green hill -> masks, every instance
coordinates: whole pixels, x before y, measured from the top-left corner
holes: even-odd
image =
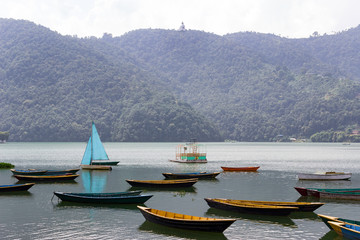
[[[359,27],[333,35],[311,37],[304,39],[288,39],[269,34],[246,32],[221,36],[200,31],[180,31],[156,29],[145,29],[133,31],[119,37],[104,34],[103,38],[90,37],[81,39],[62,35],[27,21],[0,19],[0,123],[0,131],[9,131],[11,141],[86,141],[89,134],[90,123],[94,119],[103,141],[181,141],[196,137],[200,141],[219,141],[225,139],[244,141],[273,141],[279,135],[300,138],[308,138],[316,133],[326,131],[348,131],[358,128],[360,116],[360,73],[358,67]]]
[[[0,129],[10,132],[10,141],[86,141],[90,133],[91,120],[95,121],[103,141],[181,141],[194,137],[202,141],[221,140],[220,134],[207,119],[197,112],[188,104],[177,99],[172,95],[161,89],[150,85],[152,76],[133,64],[131,58],[121,51],[117,51],[118,61],[115,63],[96,47],[91,45],[91,39],[83,40],[67,36],[62,36],[45,28],[26,21],[20,21],[1,19],[0,24],[0,100],[1,104],[0,113],[1,118]]]

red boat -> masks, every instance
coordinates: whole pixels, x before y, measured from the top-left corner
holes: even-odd
[[[250,171],[252,172],[257,171],[258,168],[260,168],[260,166],[250,167],[222,167],[224,166],[220,167],[225,171]]]

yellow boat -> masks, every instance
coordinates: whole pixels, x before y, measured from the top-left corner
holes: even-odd
[[[235,219],[227,219],[215,218],[201,217],[170,212],[166,211],[149,208],[141,206],[137,206],[143,215],[145,219],[151,222],[164,225],[171,227],[203,231],[222,232],[237,220]]]
[[[258,214],[275,215],[288,215],[292,212],[300,209],[298,207],[280,206],[275,205],[257,204],[246,202],[242,203],[240,202],[236,203],[229,201],[226,199],[217,199],[205,198],[205,200],[208,204],[211,207],[220,209],[225,210],[246,213]]]
[[[258,204],[267,205],[280,206],[295,207],[299,208],[298,211],[310,212],[315,210],[325,204],[326,203],[316,202],[292,202],[272,201],[264,201],[244,200],[240,200],[226,199],[217,198],[212,200],[220,200],[233,204]]]

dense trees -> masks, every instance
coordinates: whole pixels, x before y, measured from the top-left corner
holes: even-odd
[[[93,37],[81,39],[75,37],[63,36],[30,22],[5,19],[0,19],[0,130],[10,132],[13,141],[86,141],[90,131],[90,122],[95,121],[103,141],[180,141],[196,138],[200,141],[219,141],[225,139],[244,141],[272,141],[279,135],[300,138],[325,139],[315,134],[322,132],[342,132],[359,128],[360,110],[359,96],[360,92],[360,73],[358,68],[360,57],[357,53],[360,27],[334,35],[312,37],[307,39],[288,39],[269,34],[249,33],[238,33],[221,36],[199,31],[179,31],[155,29],[135,30],[118,38],[106,33],[100,40]],[[341,138],[342,134],[337,134],[337,139]]]

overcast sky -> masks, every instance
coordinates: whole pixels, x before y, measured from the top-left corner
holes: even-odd
[[[320,34],[331,34],[358,26],[360,22],[360,0],[355,0],[0,0],[0,18],[25,19],[47,27],[64,35],[76,35],[80,37],[91,36],[101,37],[105,32],[117,37],[132,30],[148,28],[178,29],[182,21],[187,29],[198,30],[223,35],[229,33],[248,31],[264,33],[271,33],[285,37],[296,38],[308,37],[316,31]]]

